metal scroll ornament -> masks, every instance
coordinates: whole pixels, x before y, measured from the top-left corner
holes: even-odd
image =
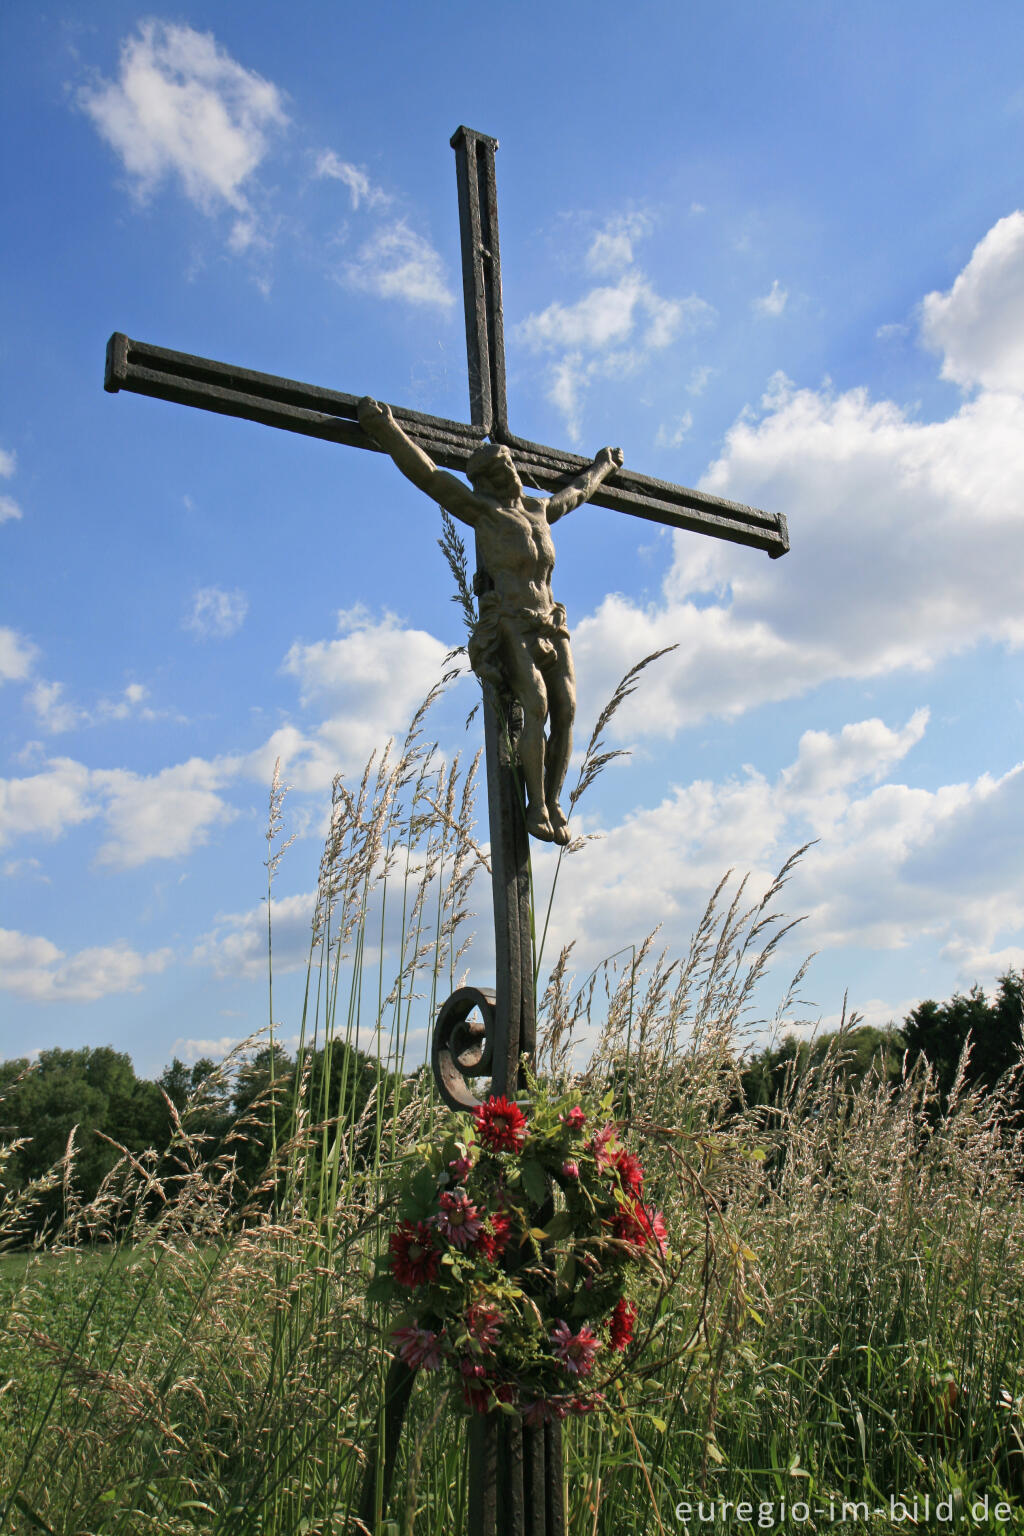
[[[495,1027],[496,993],[490,988],[466,986],[456,990],[441,1007],[434,1026],[432,1049],[433,1074],[443,1100],[453,1110],[472,1111],[482,1102],[470,1088],[470,1079],[492,1076]]]

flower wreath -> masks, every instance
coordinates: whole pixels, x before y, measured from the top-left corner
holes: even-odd
[[[461,1115],[443,1139],[417,1147],[414,1169],[400,1190],[400,1219],[368,1292],[370,1301],[406,1303],[391,1335],[399,1356],[410,1368],[453,1370],[468,1412],[519,1411],[530,1424],[604,1406],[598,1362],[630,1346],[637,1317],[638,1271],[656,1279],[668,1249],[664,1217],[644,1200],[644,1170],[610,1118],[611,1095],[587,1108],[571,1097],[552,1098],[537,1089],[527,1117],[516,1103],[495,1095],[475,1110],[469,1128]],[[610,1361],[603,1385],[618,1372]]]

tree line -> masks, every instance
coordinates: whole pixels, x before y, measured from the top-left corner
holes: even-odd
[[[374,1139],[376,1114],[368,1102],[375,1097],[382,1113],[392,1114],[402,1085],[373,1058],[341,1041],[293,1057],[278,1044],[264,1046],[226,1074],[206,1057],[189,1066],[177,1058],[154,1080],[137,1077],[129,1054],[109,1047],[46,1050],[33,1063],[24,1058],[0,1062],[0,1147],[8,1146],[9,1156],[0,1159],[0,1202],[14,1199],[63,1161],[73,1138],[67,1176],[77,1201],[93,1201],[108,1174],[127,1152],[136,1158],[151,1151],[173,1157],[186,1140],[206,1159],[229,1153],[237,1202],[246,1203],[264,1183],[275,1147],[284,1147],[295,1132],[297,1112],[316,1123],[331,1122],[352,1135],[352,1150],[358,1157]],[[38,1233],[60,1221],[66,1197],[63,1179],[32,1202],[31,1229]]]
[[[186,1129],[208,1158],[229,1147],[239,1202],[261,1189],[276,1145],[281,1148],[294,1133],[297,1104],[314,1123],[331,1121],[352,1138],[351,1152],[358,1157],[375,1144],[378,1117],[393,1115],[402,1095],[402,1082],[383,1070],[376,1059],[340,1041],[293,1058],[279,1044],[265,1046],[225,1075],[207,1058],[188,1066],[177,1058],[154,1080],[137,1077],[129,1054],[108,1047],[44,1050],[33,1064],[25,1058],[0,1062],[0,1146],[18,1143],[0,1163],[0,1202],[18,1195],[62,1160],[74,1131],[70,1178],[77,1199],[91,1201],[122,1154],[167,1153],[182,1136],[180,1117],[188,1109]],[[1024,974],[1011,970],[1001,977],[991,1002],[979,985],[943,1003],[923,1001],[896,1027],[883,1030],[864,1025],[843,1031],[839,1070],[854,1084],[872,1069],[893,1080],[923,1056],[934,1070],[940,1101],[949,1097],[969,1045],[962,1073],[967,1086],[989,1091],[1020,1061],[1024,1045]],[[783,1097],[793,1076],[818,1065],[838,1046],[834,1032],[808,1041],[790,1036],[741,1062],[739,1074],[745,1103],[771,1105]],[[37,1232],[60,1221],[66,1192],[58,1183],[34,1206],[33,1223]],[[1024,1116],[1024,1084],[1019,1077],[1008,1102]]]

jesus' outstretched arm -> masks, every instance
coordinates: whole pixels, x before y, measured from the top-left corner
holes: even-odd
[[[471,526],[475,526],[479,507],[473,492],[452,474],[438,468],[424,451],[413,442],[395,420],[389,406],[380,404],[371,397],[364,397],[358,403],[358,418],[361,427],[389,456],[410,481],[453,516]]]
[[[624,457],[620,448],[605,447],[600,450],[590,467],[577,476],[570,484],[551,496],[546,503],[546,515],[550,525],[585,502],[615,470],[622,467]]]

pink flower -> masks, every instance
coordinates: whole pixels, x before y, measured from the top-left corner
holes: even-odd
[[[593,1367],[595,1357],[601,1343],[586,1324],[574,1335],[567,1323],[560,1320],[556,1325],[550,1336],[555,1355],[562,1361],[570,1375],[582,1377],[588,1375]]]
[[[439,1201],[440,1209],[434,1220],[437,1229],[453,1247],[464,1250],[470,1247],[479,1236],[482,1225],[481,1215],[463,1190],[441,1193]]]
[[[435,1370],[441,1366],[443,1358],[443,1334],[438,1334],[413,1324],[395,1330],[392,1337],[398,1346],[398,1352],[404,1363],[412,1368],[422,1367],[427,1370]]]
[[[657,1211],[652,1216],[650,1222],[652,1232],[658,1245],[661,1256],[664,1257],[668,1251],[668,1232],[662,1211]]]
[[[573,1130],[578,1130],[582,1128],[586,1120],[586,1116],[581,1106],[576,1105],[566,1113],[560,1113],[559,1118],[560,1122],[567,1125]]]
[[[561,1166],[561,1172],[564,1177],[570,1179],[578,1179],[580,1175],[579,1163],[573,1159],[566,1159]]]
[[[496,1310],[478,1306],[471,1306],[467,1313],[466,1321],[468,1331],[484,1353],[489,1353],[499,1338],[499,1326],[504,1320],[502,1314]]]
[[[615,1165],[615,1153],[608,1151],[609,1144],[615,1142],[617,1135],[617,1126],[611,1122],[607,1122],[602,1128],[591,1140],[590,1147],[595,1155],[598,1171],[603,1171]]]
[[[448,1167],[455,1182],[461,1182],[467,1178],[472,1169],[473,1163],[469,1157],[460,1157],[450,1161]]]
[[[529,1426],[537,1426],[553,1420],[561,1420],[566,1417],[570,1404],[565,1398],[552,1398],[548,1399],[537,1399],[527,1405],[523,1412],[523,1422]]]

